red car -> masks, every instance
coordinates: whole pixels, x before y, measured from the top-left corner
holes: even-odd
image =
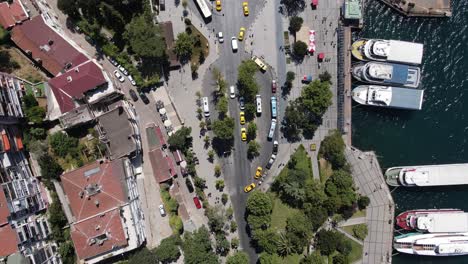
[[[198,197],[194,197],[193,200],[195,205],[197,209],[200,209],[202,207],[200,201]]]
[[[276,93],[277,87],[277,85],[276,80],[273,80],[272,83],[272,88],[271,86],[272,92],[272,93]]]

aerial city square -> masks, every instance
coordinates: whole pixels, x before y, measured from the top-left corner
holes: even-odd
[[[153,0],[1,0],[0,9],[0,264],[79,264],[110,263],[131,264],[162,263],[211,264],[347,264],[468,263],[468,103],[468,0]]]

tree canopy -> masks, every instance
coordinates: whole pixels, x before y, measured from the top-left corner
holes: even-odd
[[[190,35],[185,32],[184,32],[177,34],[177,38],[175,42],[174,50],[177,55],[181,60],[185,60],[189,58],[190,58],[191,55],[194,47],[194,39]]]
[[[300,264],[325,264],[325,263],[322,256],[321,255],[316,253],[313,253],[303,258],[300,262]]]
[[[234,130],[235,122],[233,118],[228,117],[222,120],[217,120],[213,122],[213,131],[216,137],[222,140],[232,140],[234,136]]]
[[[184,126],[178,130],[168,138],[168,145],[169,143],[171,149],[176,150],[176,149],[180,150],[184,152],[191,146],[192,142],[191,131],[191,127],[186,127]]]
[[[298,32],[301,28],[303,23],[303,19],[302,18],[297,16],[294,16],[290,18],[289,24],[289,28],[292,33],[294,33]]]
[[[302,41],[298,40],[293,45],[293,54],[300,59],[302,59],[307,53],[308,52],[307,48],[307,44]]]
[[[332,132],[332,133],[325,137],[320,146],[319,155],[324,158],[332,164],[333,169],[338,169],[344,167],[346,163],[346,159],[344,153],[345,148],[345,144],[342,137],[340,131],[336,130]]]
[[[150,18],[145,15],[140,15],[134,17],[128,25],[127,23],[126,30],[124,36],[128,41],[132,49],[139,57],[151,59],[157,59],[159,60],[165,57],[165,53],[166,45],[162,36],[160,28],[158,26],[154,25]]]
[[[247,254],[245,252],[241,251],[239,251],[232,255],[227,258],[226,263],[227,264],[247,264],[249,263],[249,259]]]
[[[203,225],[202,227],[192,233],[185,233],[182,247],[184,251],[184,262],[187,264],[218,264],[218,257],[214,254],[213,249],[211,244],[210,235],[208,229]]]
[[[246,208],[247,217],[247,221],[251,229],[255,230],[260,229],[264,229],[270,225],[271,219],[271,214],[273,206],[271,199],[268,195],[262,192],[256,191],[251,194],[248,198]]]
[[[49,143],[53,152],[56,156],[63,157],[67,156],[69,154],[73,156],[77,154],[77,149],[79,142],[77,138],[71,137],[64,133],[60,132],[57,132],[49,136]]]
[[[47,153],[38,158],[38,163],[41,169],[41,176],[48,180],[53,180],[51,179],[57,180],[59,179],[61,174],[62,174],[63,170],[59,164],[48,154]]]
[[[258,70],[258,67],[253,60],[245,60],[239,65],[238,70],[238,76],[237,85],[239,90],[239,94],[245,98],[246,102],[253,102],[255,97],[259,90],[259,86],[255,79],[255,74]]]
[[[181,254],[179,248],[180,243],[181,245],[181,240],[178,236],[174,236],[174,235],[169,237],[162,240],[160,245],[155,249],[154,248],[154,253],[159,261],[163,263],[169,263],[176,262],[179,258]]]
[[[263,252],[265,253],[260,254],[258,262],[260,263],[258,264],[283,264],[283,259],[276,254],[270,254]]]

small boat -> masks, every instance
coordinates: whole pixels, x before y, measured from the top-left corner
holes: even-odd
[[[363,105],[376,106],[390,108],[406,109],[411,110],[421,110],[423,98],[424,90],[413,89],[400,87],[395,87],[371,85],[361,85],[352,90],[352,97],[354,101],[358,103]]]
[[[420,78],[420,68],[415,66],[411,66],[400,64],[389,63],[381,62],[369,62],[365,63],[361,63],[354,66],[352,70],[352,74],[354,78],[360,81],[374,84],[391,85],[402,86],[412,88],[416,88],[419,86]]]
[[[399,252],[409,254],[431,256],[451,256],[468,255],[468,233],[439,233],[433,234],[410,233],[394,237],[393,248]]]
[[[360,39],[352,44],[351,53],[356,59],[366,61],[372,60],[377,61],[381,61],[398,62],[408,64],[418,65],[422,63],[423,49],[423,44],[403,41],[374,39]]]
[[[386,170],[385,175],[387,184],[391,186],[418,187],[436,186],[455,185],[463,185],[468,184],[468,164],[448,164],[444,165],[434,165],[412,166],[393,167]]]
[[[437,233],[450,232],[468,232],[468,214],[459,209],[417,209],[403,212],[396,217],[396,225],[405,230],[411,230],[421,232]]]

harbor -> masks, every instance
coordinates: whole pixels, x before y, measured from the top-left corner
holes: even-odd
[[[413,0],[409,1],[395,0],[379,0],[389,6],[396,11],[401,14],[410,17],[448,17],[452,16],[450,0]]]

